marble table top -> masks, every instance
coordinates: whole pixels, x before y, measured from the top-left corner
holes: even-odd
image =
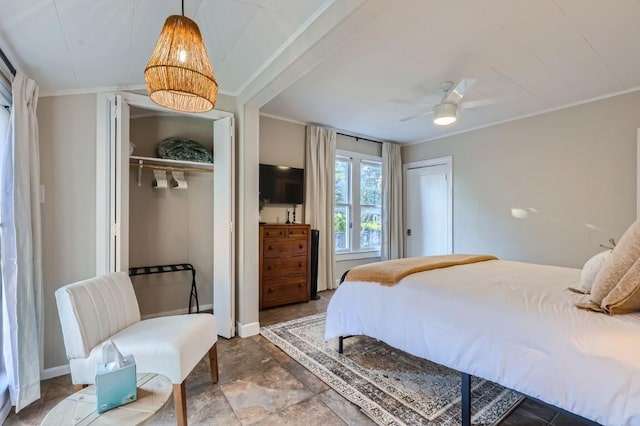
[[[41,424],[53,426],[66,425],[82,426],[87,425],[137,425],[146,423],[158,412],[164,407],[172,394],[172,384],[169,379],[164,376],[156,374],[137,374],[137,380],[138,396],[136,401],[123,405],[100,414],[96,413],[96,394],[94,385],[89,386],[71,395],[56,405],[46,416]]]

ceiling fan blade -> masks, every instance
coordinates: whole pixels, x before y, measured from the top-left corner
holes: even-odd
[[[457,104],[466,94],[470,88],[474,85],[477,80],[470,78],[463,78],[451,89],[447,93],[444,99],[443,98],[443,103],[450,103]]]
[[[390,102],[393,103],[407,105],[420,105],[424,106],[431,107],[435,106],[435,104],[426,102],[416,101],[407,100],[401,99],[391,99]]]
[[[403,118],[398,121],[403,122],[415,119],[416,118],[428,115],[433,114],[433,110],[429,110],[429,111],[424,112],[410,116]]]
[[[491,98],[489,99],[485,99],[470,101],[466,101],[462,102],[459,106],[460,109],[466,109],[475,108],[494,105],[502,102],[502,100],[497,98]]]

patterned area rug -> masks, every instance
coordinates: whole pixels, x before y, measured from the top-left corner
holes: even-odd
[[[344,397],[358,406],[377,423],[387,425],[460,425],[460,374],[453,370],[407,354],[374,339],[362,336],[345,339],[343,355],[337,352],[337,339],[324,341],[325,317],[324,313],[262,328],[261,334],[325,382]],[[488,381],[472,377],[472,424],[477,425],[495,425],[508,414],[524,399],[520,394]]]

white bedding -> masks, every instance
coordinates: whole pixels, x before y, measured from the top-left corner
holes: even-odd
[[[327,339],[343,335],[364,335],[376,338],[404,351],[449,367],[493,381],[605,425],[640,425],[640,314],[609,316],[577,309],[572,305],[582,297],[565,289],[580,286],[580,270],[560,267],[495,260],[411,274],[392,287],[369,282],[345,282],[337,289],[328,306],[325,335]]]

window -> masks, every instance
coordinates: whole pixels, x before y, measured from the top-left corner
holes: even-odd
[[[338,151],[336,155],[335,168],[335,188],[334,221],[335,228],[334,241],[337,254],[357,252],[379,252],[381,245],[381,234],[382,168],[380,158],[357,153]]]

